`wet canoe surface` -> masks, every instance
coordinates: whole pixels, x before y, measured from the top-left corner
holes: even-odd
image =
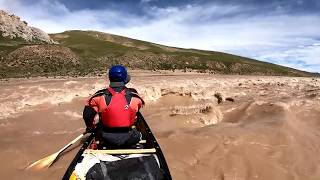
[[[142,133],[143,140],[140,141],[141,145],[140,148],[134,149],[115,149],[95,150],[89,149],[90,145],[94,138],[95,134],[90,134],[83,143],[83,144],[66,171],[62,179],[65,180],[80,178],[87,179],[96,179],[94,174],[102,174],[99,178],[106,177],[102,179],[133,179],[137,178],[144,179],[155,179],[172,180],[171,175],[164,156],[158,143],[141,113],[137,113],[137,121],[135,125],[137,129]],[[83,175],[79,177],[76,173],[79,169],[85,171],[85,176]],[[84,166],[90,166],[88,167],[82,167]]]

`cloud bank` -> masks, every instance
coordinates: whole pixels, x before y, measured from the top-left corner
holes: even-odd
[[[70,2],[42,0],[37,1],[31,0],[17,0],[13,1],[5,0],[0,0],[0,9],[4,9],[19,16],[31,25],[50,33],[54,33],[72,29],[91,30],[96,30],[148,41],[171,46],[219,51],[226,52],[274,63],[312,72],[320,72],[320,4],[315,1],[295,1],[287,0],[284,4],[277,1],[272,1],[268,4],[257,1],[242,1],[246,3],[236,1],[227,1],[223,3],[219,1],[187,1],[183,3],[177,1],[172,4],[165,1],[150,0],[132,1],[124,1],[120,4],[115,2],[100,4],[91,4],[87,1],[66,1]]]

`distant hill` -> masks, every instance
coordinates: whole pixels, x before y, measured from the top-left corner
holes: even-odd
[[[204,72],[224,74],[268,75],[293,76],[310,76],[314,74],[286,67],[229,54],[219,52],[177,48],[157,44],[95,31],[80,31],[76,30],[55,34],[51,34],[47,41],[42,41],[36,38],[31,38],[31,40],[24,39],[19,36],[12,38],[4,37],[3,32],[0,38],[0,78],[15,77],[44,76],[81,76],[90,74],[95,75],[103,73],[113,64],[122,64],[132,69],[159,70],[175,70],[179,69],[184,71],[195,70],[199,72]],[[1,23],[0,18],[0,29],[7,29],[8,24]]]

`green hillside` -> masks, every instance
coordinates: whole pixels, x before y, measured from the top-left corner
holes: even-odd
[[[173,70],[180,69],[185,71],[192,70],[203,72],[227,74],[272,75],[297,76],[310,76],[311,73],[301,71],[273,64],[233,55],[219,52],[197,50],[193,49],[184,49],[164,46],[152,43],[109,34],[92,31],[67,31],[62,33],[50,35],[53,40],[60,43],[59,45],[37,44],[38,45],[25,44],[17,40],[13,41],[0,39],[0,77],[4,78],[9,77],[42,76],[50,76],[63,75],[74,76],[104,73],[107,68],[114,64],[122,64],[132,69],[161,70]]]

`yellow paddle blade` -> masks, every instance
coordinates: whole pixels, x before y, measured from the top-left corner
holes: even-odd
[[[55,153],[51,155],[41,159],[33,163],[26,168],[28,170],[39,170],[50,167],[52,164],[56,159],[59,154],[57,153]]]
[[[39,170],[50,167],[52,164],[56,159],[59,155],[59,154],[65,150],[73,144],[83,137],[85,133],[87,132],[83,133],[70,142],[57,152],[51,155],[41,159],[33,163],[26,168],[26,170],[31,169],[35,170]]]

